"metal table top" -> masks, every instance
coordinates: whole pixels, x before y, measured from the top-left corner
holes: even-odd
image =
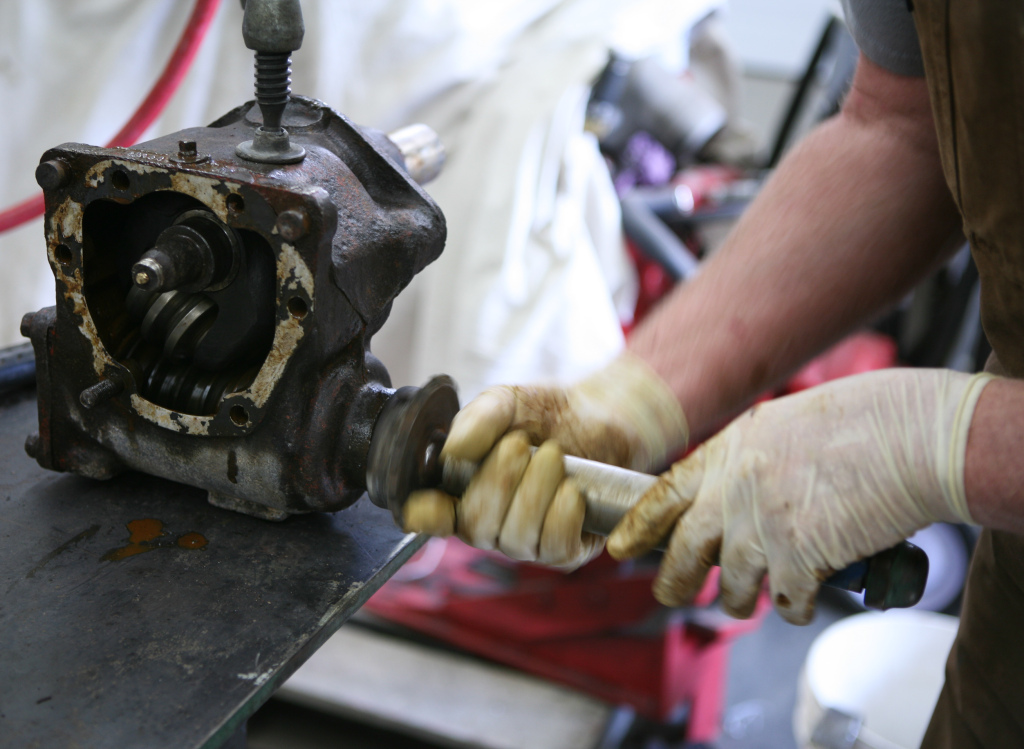
[[[37,427],[33,390],[0,398],[0,747],[215,747],[230,739],[244,722],[419,546],[417,537],[399,532],[388,514],[363,499],[349,509],[333,514],[313,514],[271,523],[209,506],[203,491],[134,472],[103,482],[44,471],[23,452],[24,437]]]

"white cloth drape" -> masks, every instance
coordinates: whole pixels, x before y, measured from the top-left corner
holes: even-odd
[[[293,91],[321,99],[359,123],[387,130],[418,120],[439,131],[450,153],[445,173],[428,188],[448,217],[449,237],[445,253],[398,298],[391,318],[373,342],[397,384],[420,384],[433,373],[447,372],[459,381],[464,399],[493,382],[575,378],[609,360],[623,344],[617,314],[630,308],[631,270],[622,251],[617,203],[595,141],[582,130],[585,87],[604,64],[609,45],[637,52],[684,49],[685,31],[718,3],[713,0],[468,0],[304,0],[306,37],[293,59]],[[193,4],[181,0],[12,0],[0,4],[0,93],[8,103],[0,123],[0,205],[10,205],[34,192],[33,170],[45,148],[67,141],[103,143],[118,129],[152,85],[169,56]],[[192,69],[166,111],[146,137],[208,122],[251,97],[251,55],[240,39],[241,11],[237,2],[225,0]],[[22,313],[53,303],[53,280],[45,259],[40,219],[0,237],[0,346],[16,342]]]

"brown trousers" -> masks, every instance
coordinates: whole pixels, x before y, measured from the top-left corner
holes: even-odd
[[[982,285],[982,321],[1003,373],[1024,378],[1024,0],[913,0],[914,15],[923,55],[946,179],[963,217]],[[1011,533],[985,530],[972,560],[959,631],[947,662],[946,680],[922,745],[923,749],[1024,749],[1024,538]],[[1009,414],[1008,418],[1024,419],[1024,414]]]

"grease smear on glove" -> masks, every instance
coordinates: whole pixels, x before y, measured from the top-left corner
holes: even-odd
[[[672,392],[644,363],[626,353],[596,374],[570,387],[502,386],[486,390],[456,416],[441,455],[442,460],[480,463],[480,468],[460,500],[436,490],[415,492],[405,504],[405,530],[445,536],[454,534],[480,549],[498,549],[513,558],[573,569],[599,554],[605,539],[581,531],[586,508],[575,486],[564,477],[563,452],[637,470],[650,470],[686,444],[688,433],[685,417]],[[531,458],[529,446],[541,446]]]

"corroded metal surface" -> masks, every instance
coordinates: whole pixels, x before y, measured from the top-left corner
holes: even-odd
[[[344,508],[363,494],[369,437],[376,417],[392,392],[386,370],[370,353],[370,339],[388,317],[393,299],[443,249],[446,223],[438,207],[403,169],[401,152],[380,133],[356,127],[318,101],[296,97],[286,107],[283,124],[308,153],[302,163],[283,166],[239,161],[234,148],[263,122],[259,110],[250,101],[205,128],[191,128],[125,150],[66,144],[44,153],[45,182],[47,254],[57,282],[57,308],[26,316],[22,329],[35,345],[39,392],[39,436],[33,454],[43,467],[104,479],[131,468],[204,488],[223,506],[251,508],[265,516]],[[191,210],[204,212],[242,240],[241,268],[226,287],[210,286],[191,298],[132,301],[132,267],[166,227]],[[181,312],[166,331],[152,319],[170,305]],[[162,347],[149,340],[159,332],[168,340]],[[203,158],[182,159],[184,147]]]
[[[364,500],[334,515],[317,513],[271,523],[208,506],[201,490],[136,473],[126,473],[105,483],[44,471],[24,454],[21,442],[37,416],[30,391],[0,401],[0,659],[0,745],[52,747],[213,747],[218,746],[388,578],[420,544],[394,527],[389,514]]]

